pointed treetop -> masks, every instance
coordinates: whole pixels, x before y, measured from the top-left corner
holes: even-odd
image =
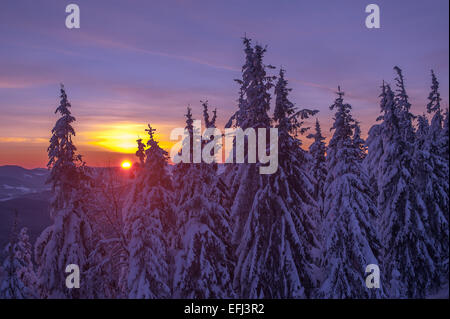
[[[334,121],[330,131],[334,130],[335,131],[329,143],[329,148],[332,149],[333,147],[337,149],[345,145],[341,143],[344,143],[348,146],[353,145],[352,138],[354,126],[354,120],[351,114],[352,107],[349,103],[344,103],[343,97],[344,93],[338,85],[338,92],[335,93],[339,96],[335,100],[335,102],[330,106],[330,110],[335,110]]]
[[[397,76],[395,79],[397,88],[396,93],[394,99],[396,112],[400,113],[399,114],[401,131],[401,135],[405,142],[407,142],[410,146],[414,141],[414,128],[412,122],[416,117],[410,111],[411,105],[409,102],[409,98],[406,92],[402,70],[397,66],[393,68],[397,72]]]
[[[382,94],[381,92],[380,96],[384,96],[386,93],[386,85],[387,85],[383,79],[382,83],[382,87],[381,85],[382,90]]]
[[[382,83],[382,87],[381,85],[382,93],[378,96],[381,97],[380,108],[381,110],[379,111],[384,112],[384,108],[386,100],[387,94],[386,89],[387,91],[387,85],[383,79]],[[378,121],[382,119],[382,117],[378,117],[377,120]]]
[[[186,123],[185,130],[186,128],[191,135],[193,131],[193,120],[192,115],[191,108],[188,104],[187,109],[187,113],[185,115],[186,119]]]
[[[396,91],[397,93],[395,99],[398,105],[402,110],[409,111],[411,105],[408,100],[409,98],[406,92],[404,81],[404,77],[402,73],[402,70],[397,66],[395,66],[394,68],[395,72],[396,70],[397,76],[395,79],[397,88]]]
[[[210,123],[211,123],[211,125],[215,127],[215,125],[217,117],[217,109],[216,107],[213,111],[213,115],[212,119]]]
[[[319,142],[319,143],[325,140],[325,137],[322,135],[320,123],[318,119],[319,118],[316,118],[315,125],[315,133],[312,133],[308,134],[307,138],[312,139],[314,139],[314,142]]]
[[[345,94],[342,90],[341,92],[341,88],[339,84],[338,86],[338,91],[336,93],[339,97],[339,99],[343,99],[343,97]]]
[[[207,125],[209,125],[209,121],[208,106],[208,100],[204,100],[206,101],[199,101],[202,103],[203,109],[203,115],[206,127],[210,127]]]
[[[199,101],[202,103],[203,109],[203,115],[205,123],[206,128],[214,128],[215,126],[217,115],[217,109],[214,109],[212,113],[213,113],[212,119],[210,121],[209,117],[208,104],[208,100],[204,100],[206,101]]]
[[[271,120],[267,113],[270,108],[271,95],[268,91],[272,88],[275,77],[267,75],[267,69],[273,67],[263,63],[264,54],[267,50],[258,44],[253,47],[250,39],[244,37],[243,42],[244,42],[245,62],[242,67],[242,78],[235,81],[240,84],[239,105],[238,111],[233,114],[225,126],[227,128],[233,126],[245,129],[250,127],[256,128],[271,127]]]
[[[441,108],[440,103],[442,99],[441,99],[439,91],[439,83],[437,79],[433,70],[431,70],[432,80],[431,92],[430,93],[428,97],[429,102],[430,101],[427,105],[427,112],[429,113],[436,112],[440,113],[441,112]]]
[[[150,140],[154,140],[154,131],[155,133],[156,129],[152,128],[150,124],[148,124],[148,129],[146,129],[144,130],[148,133]]]
[[[342,90],[341,92],[341,88],[342,87],[338,86],[338,90],[339,91],[335,92],[338,96],[335,101],[335,103],[334,103],[330,106],[330,110],[334,110],[332,109],[336,108],[344,107],[343,101],[343,97],[345,94]]]
[[[321,133],[321,128],[320,123],[318,119],[319,118],[316,118],[315,125],[316,130],[316,134],[324,139],[324,138]]]
[[[282,67],[279,72],[278,80],[275,86],[275,91],[276,99],[273,120],[278,123],[277,127],[281,133],[288,133],[295,136],[299,133],[303,134],[310,128],[303,128],[302,126],[305,122],[297,120],[299,118],[302,120],[306,119],[316,114],[319,111],[315,110],[304,109],[297,111],[295,106],[288,98],[289,93],[292,89],[287,87],[288,82],[284,77],[285,71]]]
[[[386,113],[395,113],[396,107],[395,109],[394,97],[394,93],[391,88],[390,84],[383,83],[382,92],[380,95],[381,98],[380,105],[381,112]],[[384,118],[383,115],[378,118],[377,117],[377,121]]]
[[[61,115],[70,117],[70,121],[74,121],[76,119],[72,117],[71,118],[71,113],[69,109],[71,106],[70,102],[68,100],[67,95],[65,91],[64,85],[61,82],[60,87],[60,105],[56,108],[55,113],[55,114],[60,111]]]
[[[161,167],[167,164],[168,153],[163,149],[159,146],[159,142],[155,138],[155,133],[156,129],[152,127],[148,123],[148,129],[144,130],[149,134],[149,139],[147,143],[148,148],[145,151],[145,160],[147,165],[149,164],[155,167]]]
[[[275,86],[275,91],[276,99],[274,113],[274,120],[280,123],[279,127],[284,125],[281,123],[285,118],[289,118],[295,111],[294,104],[288,99],[288,95],[291,89],[287,87],[288,82],[284,79],[285,70],[281,68],[279,74],[278,80]]]

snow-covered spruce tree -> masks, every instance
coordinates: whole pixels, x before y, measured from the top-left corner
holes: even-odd
[[[439,91],[439,83],[433,71],[431,71],[432,75],[432,82],[431,91],[428,98],[430,102],[429,102],[427,106],[427,110],[430,114],[434,113],[431,123],[429,134],[430,136],[428,140],[434,154],[439,154],[444,162],[443,166],[446,166],[446,168],[441,166],[441,170],[443,169],[448,174],[449,145],[448,138],[449,134],[448,109],[446,110],[444,115],[440,103],[441,99]],[[447,181],[448,184],[448,178]]]
[[[363,164],[369,177],[369,183],[371,187],[374,198],[372,198],[376,201],[378,194],[378,188],[379,170],[380,160],[384,152],[382,132],[383,130],[383,122],[374,125],[370,128],[368,133],[368,137],[366,141],[367,149],[368,150],[367,155],[363,160]],[[387,103],[386,85],[383,80],[382,88],[382,92],[380,95],[381,99],[380,104],[380,112],[383,114]],[[383,115],[376,118],[377,122],[381,121],[383,119]]]
[[[394,94],[388,84],[386,90],[386,102],[383,117],[383,131],[382,131],[384,151],[380,161],[380,177],[378,181],[378,188],[379,192],[377,205],[381,218],[381,235],[383,246],[383,264],[382,268],[383,282],[389,297],[396,298],[417,298],[424,297],[430,283],[436,280],[437,271],[430,249],[434,243],[429,237],[426,230],[427,211],[424,202],[415,186],[412,148],[404,132],[412,128],[404,128],[406,116],[402,112],[410,112],[394,99]]]
[[[274,121],[277,125],[279,138],[279,166],[276,173],[269,175],[261,175],[255,172],[250,176],[251,168],[241,178],[243,187],[239,189],[238,196],[245,196],[251,204],[244,224],[237,249],[237,262],[234,281],[241,297],[246,298],[303,298],[311,296],[313,288],[316,284],[313,274],[317,272],[315,256],[319,243],[315,234],[319,217],[313,214],[317,214],[316,204],[313,196],[314,188],[312,179],[307,170],[306,153],[300,147],[301,143],[296,137],[297,133],[304,133],[303,122],[298,120],[299,116],[302,120],[318,111],[302,110],[298,112],[288,97],[289,91],[282,69],[275,90],[276,98],[274,114]],[[245,192],[248,184],[256,186],[255,195],[250,197]],[[250,123],[254,117],[253,109],[249,109],[246,118]],[[251,100],[248,104],[253,105]],[[262,164],[257,163],[256,167]]]
[[[76,135],[72,124],[76,119],[72,116],[70,111],[71,105],[69,101],[63,85],[61,83],[60,94],[60,104],[54,112],[61,114],[52,130],[52,135],[48,149],[48,153],[49,161],[47,166],[50,170],[50,175],[47,183],[52,185],[53,196],[51,204],[52,208],[52,212],[58,212],[58,210],[67,206],[71,199],[72,192],[78,188],[79,174],[78,165],[82,163],[80,155],[76,155],[76,148],[72,141],[72,137]]]
[[[324,185],[326,178],[327,174],[326,161],[326,146],[324,142],[325,138],[322,134],[320,124],[317,118],[316,120],[315,127],[315,134],[309,134],[308,137],[314,139],[314,142],[310,145],[309,150],[313,160],[310,170],[311,174],[314,178],[314,196],[320,213],[321,219],[325,218],[323,209],[324,191]]]
[[[253,46],[250,39],[244,37],[243,41],[245,57],[245,62],[242,68],[242,78],[234,81],[240,84],[238,109],[225,126],[226,128],[231,127],[240,128],[244,130],[248,128],[258,128],[258,122],[260,127],[270,128],[270,118],[267,112],[270,107],[270,98],[269,89],[273,86],[271,78],[267,76],[267,67],[263,64],[262,60],[265,50],[260,45]],[[257,164],[252,163],[248,163],[246,152],[244,158],[245,163],[234,164],[228,164],[223,175],[225,181],[229,187],[230,202],[233,234],[232,237],[232,243],[235,248],[242,244],[242,238],[244,235],[244,228],[253,204],[254,197],[258,189],[263,186],[262,181],[265,178],[259,174]],[[250,278],[244,278],[249,274],[239,274],[241,268],[235,268],[233,283],[235,289],[238,297],[246,297],[257,294],[248,290],[252,289],[247,281],[256,279],[254,274],[250,274]],[[235,253],[237,258],[245,253],[242,248]],[[235,163],[236,155],[236,143],[234,143],[233,155],[233,162]],[[248,144],[248,139],[246,139],[244,144]],[[262,121],[257,121],[259,117]],[[255,232],[254,228],[251,232]]]
[[[94,297],[88,293],[95,289],[83,274],[86,274],[89,270],[90,265],[88,261],[90,253],[94,246],[94,239],[95,235],[90,222],[86,215],[84,191],[75,192],[72,199],[66,207],[59,210],[53,219],[55,223],[45,229],[36,241],[35,248],[35,256],[38,267],[38,286],[42,298],[89,298]],[[66,286],[66,277],[65,268],[71,264],[78,265],[81,273],[81,284],[80,289],[68,289]]]
[[[402,137],[410,146],[414,144],[415,139],[415,135],[414,128],[412,123],[415,117],[410,111],[411,105],[409,102],[409,98],[406,92],[404,81],[404,77],[401,69],[397,66],[395,66],[394,69],[398,76],[395,78],[396,86],[394,100],[397,108],[400,112],[399,114],[401,130]]]
[[[440,137],[442,148],[441,146],[441,151],[442,157],[446,159],[447,163],[448,166],[449,162],[449,112],[448,107],[445,112],[443,124],[443,128],[441,132],[441,137]]]
[[[174,262],[175,270],[173,286],[175,298],[231,298],[236,297],[232,288],[232,278],[234,267],[231,240],[231,230],[229,213],[220,203],[220,192],[217,186],[219,181],[216,173],[217,167],[214,163],[180,163],[179,165],[184,165],[183,174],[174,173],[174,179],[178,180],[180,201],[177,208],[177,227],[175,247],[177,251]],[[203,115],[206,127],[215,128],[216,111],[210,121],[207,102],[203,102]],[[192,123],[192,113],[188,110],[186,122],[189,133],[194,131],[190,129]],[[190,136],[185,138],[194,138]]]
[[[28,229],[24,226],[19,233],[16,245],[16,254],[17,258],[21,260],[21,267],[16,270],[18,278],[23,282],[25,288],[26,286],[33,297],[37,297],[37,279],[33,264],[32,257],[33,248],[30,242],[28,233]]]
[[[224,127],[228,128],[233,126],[245,130],[250,127],[255,128],[261,127],[262,128],[270,126],[270,117],[267,112],[270,108],[270,101],[271,97],[269,91],[273,86],[274,77],[267,75],[267,70],[275,67],[263,64],[263,59],[266,49],[259,45],[252,46],[251,39],[244,37],[243,40],[245,56],[245,62],[242,68],[242,79],[234,79],[240,86],[238,104],[238,109],[230,118]],[[243,175],[248,173],[253,174],[253,172],[237,172],[240,170],[246,170],[251,166],[253,171],[255,165],[227,165],[224,176],[225,181],[230,187],[230,197],[235,198],[237,192],[240,187],[240,180]],[[248,209],[249,202],[237,204],[235,201],[229,205],[234,205],[242,207],[244,211]],[[231,156],[236,156],[234,152]],[[237,163],[234,159],[232,163]],[[250,113],[254,115],[249,116]]]
[[[327,154],[327,165],[328,173],[325,186],[325,209],[326,219],[323,225],[324,243],[322,260],[323,274],[324,278],[318,296],[328,298],[378,298],[383,296],[383,289],[367,289],[365,282],[365,269],[368,264],[380,264],[379,259],[380,244],[375,230],[376,206],[371,197],[367,178],[360,162],[360,151],[353,141],[352,136],[355,126],[355,122],[351,115],[351,106],[343,101],[343,92],[338,88],[338,96],[330,109],[336,110],[333,127],[334,133],[329,143]]]
[[[443,128],[440,135],[441,154],[444,159],[447,166],[447,172],[449,172],[449,112],[448,107],[445,112],[443,123]],[[445,266],[445,263],[444,266],[446,269],[446,274],[450,273],[449,272],[449,263],[447,258],[447,262]],[[450,222],[449,217],[450,212],[447,209],[446,219],[447,217],[447,222]],[[448,183],[448,179],[447,177],[447,181]]]
[[[86,213],[85,198],[88,192],[87,185],[87,178],[84,172],[81,156],[75,154],[76,148],[71,139],[75,134],[72,124],[75,120],[69,109],[71,107],[63,86],[61,84],[61,102],[56,110],[61,116],[57,121],[52,131],[53,135],[50,141],[50,146],[48,150],[50,175],[48,182],[52,185],[53,196],[50,211],[54,224],[46,228],[36,241],[35,248],[35,258],[38,268],[38,283],[41,297],[52,298],[72,298],[89,297],[83,294],[89,283],[85,282],[81,285],[81,289],[67,289],[66,284],[66,275],[65,270],[68,264],[77,264],[83,274],[86,270],[86,261],[92,248],[92,229]]]
[[[32,261],[32,249],[27,232],[27,228],[22,228],[18,235],[15,230],[16,226],[16,222],[15,222],[12,233],[11,240],[4,249],[6,255],[3,264],[4,277],[0,281],[0,299],[25,299],[36,298],[38,297],[36,284],[37,280]]]
[[[440,151],[441,155],[444,159],[447,166],[448,168],[449,166],[449,111],[447,107],[443,119],[443,127],[439,139],[440,137],[440,146],[441,144]],[[449,221],[449,211],[448,210],[446,216],[448,223]],[[447,267],[448,269],[448,264]]]
[[[267,69],[273,69],[273,66],[263,64],[263,59],[266,49],[259,45],[252,46],[250,39],[243,37],[243,43],[245,48],[244,50],[246,57],[245,63],[242,68],[242,79],[236,79],[235,81],[240,84],[240,90],[238,110],[229,120],[226,127],[231,127],[233,121],[235,122],[235,126],[244,129],[251,127],[270,127],[270,118],[267,112],[270,108],[270,93],[267,91],[273,86],[272,81],[274,77],[267,76]],[[249,117],[249,112],[253,114],[253,117]]]
[[[229,127],[233,126],[245,130],[248,128],[270,128],[270,118],[268,114],[270,107],[270,101],[271,97],[269,91],[273,86],[273,77],[267,76],[267,69],[274,67],[263,65],[263,59],[266,49],[258,45],[252,46],[250,39],[244,38],[245,63],[242,68],[242,79],[235,81],[240,84],[239,103],[237,112],[230,118],[225,127]],[[248,163],[247,158],[247,153],[243,164],[227,165],[224,178],[230,188],[229,193],[233,203],[230,203],[231,209],[233,228],[233,244],[239,244],[252,202],[257,190],[260,186],[261,178],[256,164]],[[249,144],[246,136],[245,145]],[[232,156],[236,157],[235,151]],[[234,159],[233,163],[237,163]]]
[[[172,205],[172,184],[167,165],[168,153],[158,145],[154,135],[155,130],[149,125],[147,130],[149,138],[145,152],[145,163],[143,169],[139,170],[124,208],[124,226],[126,238],[128,242],[128,289],[130,298],[167,298],[171,296],[167,235],[174,223]]]
[[[432,70],[432,82],[431,91],[428,98],[429,102],[427,106],[427,112],[434,113],[430,127],[426,117],[421,115],[418,119],[418,129],[416,133],[416,140],[414,152],[414,176],[416,191],[420,192],[421,196],[426,208],[427,213],[424,217],[425,221],[425,227],[428,233],[428,238],[435,242],[429,247],[429,253],[434,259],[442,278],[431,283],[431,289],[441,287],[442,281],[448,282],[449,234],[448,216],[449,208],[449,182],[448,184],[449,170],[448,163],[442,155],[441,150],[442,146],[442,142],[440,138],[442,133],[442,116],[440,103],[439,84]]]
[[[188,152],[189,156],[189,163],[179,162],[173,169],[173,175],[174,195],[175,203],[177,206],[184,202],[188,198],[190,198],[194,195],[193,190],[190,186],[190,181],[186,177],[189,173],[190,168],[193,164],[194,142],[194,135],[197,139],[201,132],[195,132],[197,134],[194,134],[194,126],[193,125],[194,121],[191,107],[187,106],[187,111],[185,115],[186,119],[186,123],[185,130],[188,134],[185,141],[189,146],[189,150],[186,147],[179,151],[179,155],[181,155],[181,152]]]

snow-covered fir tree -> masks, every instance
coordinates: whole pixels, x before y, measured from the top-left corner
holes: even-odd
[[[52,186],[53,196],[51,203],[51,215],[53,219],[53,224],[45,229],[36,241],[35,248],[35,259],[38,266],[38,283],[41,297],[54,298],[72,298],[89,297],[82,294],[87,285],[81,289],[67,289],[65,267],[70,264],[75,264],[79,266],[81,272],[86,271],[85,267],[88,256],[92,248],[92,228],[87,216],[85,199],[89,190],[87,184],[88,180],[80,156],[75,154],[76,148],[71,139],[75,134],[72,124],[75,120],[69,109],[71,107],[64,88],[61,84],[61,101],[56,110],[61,115],[52,131],[53,135],[50,141],[50,146],[48,150],[50,175],[49,182]]]
[[[404,127],[412,124],[407,119],[411,116],[403,114],[410,111],[404,107],[402,100],[395,98],[390,86],[386,85],[385,105],[382,116],[383,120],[383,129],[382,133],[384,152],[380,160],[380,177],[378,181],[378,201],[377,205],[381,216],[381,235],[383,246],[383,282],[389,296],[395,298],[417,298],[424,297],[431,283],[436,280],[437,270],[430,249],[434,242],[428,238],[426,227],[427,219],[427,210],[424,202],[414,183],[414,171],[412,147],[409,136],[406,132],[412,131],[412,127]]]
[[[415,139],[415,135],[414,128],[412,123],[415,117],[410,111],[411,105],[409,101],[409,97],[406,92],[404,78],[402,71],[398,66],[395,66],[394,69],[398,76],[395,78],[396,86],[394,100],[398,110],[400,111],[399,115],[401,130],[402,137],[410,146],[414,143]]]
[[[442,159],[443,157],[448,168],[449,166],[449,111],[450,110],[446,109],[444,117],[443,126],[443,128],[440,135],[441,146],[440,150],[441,150]],[[447,258],[446,264],[444,261],[443,267],[447,276],[449,273],[449,261]],[[450,213],[448,209],[447,211],[446,217],[447,219],[448,224],[449,222],[449,215]],[[449,169],[446,171],[449,172]],[[447,177],[447,181],[448,183],[448,179]]]
[[[442,155],[441,151],[442,145],[441,137],[442,131],[442,116],[440,103],[439,84],[433,71],[432,72],[432,82],[431,91],[428,98],[429,102],[427,106],[427,111],[433,115],[430,127],[425,116],[418,117],[418,128],[416,134],[416,140],[414,152],[414,175],[416,191],[420,193],[422,199],[425,205],[427,213],[424,217],[425,227],[427,231],[427,238],[433,241],[432,245],[428,247],[429,253],[434,259],[442,278],[431,283],[431,289],[441,287],[443,280],[448,282],[449,230],[448,220],[449,202],[449,170],[448,163]]]
[[[47,166],[50,170],[50,175],[47,183],[51,184],[53,192],[52,205],[52,211],[56,212],[61,208],[65,207],[71,199],[71,195],[74,190],[78,188],[79,174],[78,167],[82,162],[81,156],[76,154],[76,148],[72,141],[72,137],[76,135],[72,123],[76,120],[70,111],[71,105],[69,101],[63,85],[61,83],[60,94],[60,105],[55,109],[55,114],[59,112],[60,116],[52,130],[52,135],[48,149],[48,153],[49,161]]]
[[[270,127],[270,117],[268,113],[270,106],[271,97],[269,91],[273,86],[274,77],[266,75],[268,70],[275,67],[263,64],[263,59],[266,49],[259,45],[253,46],[250,38],[244,37],[243,39],[245,58],[245,62],[242,68],[242,75],[241,79],[234,79],[240,86],[238,104],[238,109],[230,118],[225,126],[226,128],[233,127],[245,130],[250,127],[255,128],[261,128]],[[225,182],[230,186],[230,198],[235,199],[239,189],[243,189],[241,183],[241,179],[244,175],[256,173],[255,165],[227,165],[224,175]],[[228,204],[235,206],[238,210],[242,207],[243,214],[234,214],[235,224],[243,226],[244,220],[237,221],[242,217],[245,219],[246,212],[248,212],[250,203],[247,201],[240,203],[234,200]],[[236,243],[242,231],[242,226],[235,230],[234,242]],[[234,158],[233,163],[235,163],[235,152],[229,156]],[[248,190],[249,193],[255,193],[256,189]],[[247,187],[253,187],[257,184],[253,183]],[[249,177],[248,182],[256,179]],[[246,137],[245,144],[248,142]]]
[[[380,160],[384,152],[382,130],[383,132],[383,123],[382,122],[373,125],[370,129],[369,128],[368,137],[366,141],[367,151],[367,156],[363,159],[363,164],[369,177],[369,183],[371,187],[374,198],[372,198],[376,201],[378,194],[378,180],[380,177],[379,170]],[[381,87],[382,91],[380,95],[381,99],[380,104],[380,112],[383,113],[388,103],[386,91],[386,85],[384,81]],[[381,121],[384,117],[380,116],[376,119],[377,122]]]
[[[307,170],[306,153],[300,147],[301,143],[296,137],[297,133],[303,133],[303,120],[317,111],[304,110],[298,111],[288,98],[289,90],[282,69],[275,89],[276,99],[274,114],[274,120],[277,124],[279,139],[279,166],[277,172],[268,176],[259,174],[249,167],[241,178],[242,186],[238,192],[238,196],[245,196],[250,205],[246,218],[241,220],[245,222],[237,249],[237,262],[234,281],[240,296],[244,298],[303,298],[311,296],[316,283],[313,275],[316,271],[315,258],[319,244],[315,234],[319,217],[313,195],[314,189],[313,181]],[[248,122],[257,124],[253,112],[260,112],[260,110],[248,108],[246,116]],[[248,196],[247,187],[253,183],[256,190],[253,196]],[[247,96],[246,105],[253,105],[252,96]],[[262,60],[257,59],[257,64]]]
[[[368,264],[380,264],[379,257],[380,245],[375,228],[375,220],[377,216],[377,208],[370,195],[370,190],[367,177],[360,162],[360,150],[352,138],[355,122],[351,115],[351,106],[343,101],[344,93],[338,88],[338,96],[330,109],[336,111],[332,128],[334,132],[327,150],[327,165],[328,173],[325,186],[325,202],[324,206],[326,219],[323,225],[324,239],[324,246],[322,260],[323,274],[324,278],[318,296],[328,298],[374,298],[383,296],[383,289],[366,289],[365,278],[365,269]]]
[[[443,128],[441,132],[441,136],[440,138],[442,147],[441,148],[441,152],[442,156],[446,159],[448,166],[449,160],[449,112],[448,108],[447,108],[444,115],[443,126]]]
[[[252,46],[250,39],[244,37],[243,42],[245,47],[246,61],[242,68],[242,79],[236,80],[240,85],[239,109],[230,119],[226,126],[231,126],[232,121],[235,121],[235,126],[244,129],[251,127],[260,127],[262,128],[270,126],[270,118],[268,114],[270,107],[270,95],[269,90],[273,85],[272,83],[273,77],[267,75],[267,69],[272,69],[275,67],[263,64],[263,59],[266,49],[259,45]]]
[[[325,138],[322,134],[320,124],[317,118],[316,120],[315,127],[315,134],[309,134],[308,137],[314,139],[314,141],[309,148],[309,152],[312,157],[312,162],[310,170],[311,174],[314,178],[314,196],[322,220],[324,217],[323,205],[324,195],[324,184],[326,177],[327,173],[326,162],[326,152],[327,150],[325,142],[324,143]]]
[[[145,152],[145,163],[143,169],[139,170],[124,208],[123,214],[125,218],[124,225],[126,238],[128,242],[128,289],[130,298],[167,298],[171,295],[169,266],[168,241],[167,235],[174,223],[172,204],[172,184],[167,165],[168,155],[166,151],[161,148],[155,138],[155,129],[149,125],[147,131],[149,138]]]
[[[273,86],[272,79],[274,78],[267,75],[267,69],[272,67],[263,64],[263,59],[266,49],[258,45],[252,46],[250,39],[244,38],[245,63],[242,68],[242,79],[236,80],[240,85],[239,101],[238,110],[230,118],[225,127],[229,127],[233,126],[244,130],[248,128],[270,128],[270,117],[267,112],[270,108],[270,101],[271,97],[269,91]],[[225,174],[225,180],[230,188],[229,193],[233,203],[230,203],[233,223],[233,243],[238,244],[242,235],[244,225],[251,207],[253,198],[260,184],[260,179],[257,165],[248,163],[247,158],[247,154],[245,154],[245,164],[228,165]],[[245,144],[249,143],[246,137]],[[235,151],[231,156],[236,156]]]
[[[448,110],[443,111],[441,105],[442,98],[440,97],[439,88],[439,83],[433,71],[431,71],[432,78],[432,82],[431,91],[428,98],[429,102],[427,105],[427,112],[433,115],[431,123],[430,132],[432,143],[439,149],[439,153],[443,158],[447,160],[447,165],[448,167],[449,151],[449,143],[448,137],[449,133]]]
[[[179,163],[185,167],[174,171],[174,179],[178,181],[177,195],[183,200],[178,202],[177,213],[177,227],[175,247],[177,251],[174,262],[175,269],[173,286],[175,298],[231,298],[235,296],[232,286],[232,278],[234,267],[233,255],[231,241],[231,229],[229,212],[220,203],[221,194],[218,185],[217,166],[213,163]],[[207,128],[215,128],[216,112],[213,112],[213,116],[210,120],[208,109],[208,104],[205,100],[203,104],[203,118]],[[192,134],[192,114],[189,108],[186,117],[186,129]],[[193,138],[189,134],[186,138]]]
[[[271,78],[267,76],[267,68],[263,65],[262,60],[265,50],[259,45],[253,46],[250,39],[244,37],[243,41],[245,56],[245,62],[242,68],[242,79],[236,81],[240,86],[238,109],[225,126],[229,127],[233,126],[244,130],[250,127],[257,127],[257,122],[261,122],[265,123],[265,127],[270,127],[270,118],[267,112],[270,107],[270,95],[268,91],[272,86]],[[224,173],[225,182],[229,185],[230,202],[233,232],[232,239],[232,243],[234,247],[239,247],[235,253],[237,258],[245,255],[245,247],[243,243],[244,230],[252,207],[255,195],[259,188],[263,187],[262,180],[265,178],[259,174],[257,164],[245,163],[239,164],[228,164]],[[240,275],[242,261],[238,262],[237,267],[234,274],[233,285],[239,297],[246,297],[260,293],[252,291],[249,282],[258,279],[259,275],[247,273]],[[256,46],[258,50],[259,57],[256,57]],[[236,156],[235,152],[229,156]],[[247,161],[247,154],[245,154],[245,161]],[[262,119],[262,121],[257,121],[257,118]],[[255,229],[250,231],[254,233]]]
[[[41,297],[54,298],[89,298],[84,293],[84,289],[88,289],[87,284],[81,289],[67,289],[65,282],[67,274],[65,272],[66,266],[70,264],[75,264],[79,266],[81,272],[87,272],[87,262],[89,255],[93,247],[92,239],[93,235],[92,229],[84,208],[84,197],[81,193],[76,193],[71,201],[63,208],[54,213],[53,224],[45,229],[36,241],[35,248],[35,256],[38,267],[38,281]]]
[[[192,167],[194,156],[194,138],[198,139],[202,132],[194,132],[194,127],[193,125],[194,121],[191,108],[192,107],[188,106],[185,116],[186,120],[185,132],[188,134],[183,141],[183,148],[179,151],[179,155],[182,155],[182,152],[188,152],[189,159],[188,163],[181,162],[176,165],[173,169],[173,179],[175,202],[177,206],[182,203],[187,199],[185,198],[190,198],[194,195],[193,190],[189,186],[189,181],[185,180],[184,176],[189,173],[190,168]],[[199,141],[195,141],[198,143]],[[189,148],[187,147],[189,144]]]
[[[4,274],[3,278],[0,278],[0,299],[24,299],[37,298],[37,280],[32,260],[32,247],[29,241],[29,237],[27,232],[27,228],[22,228],[20,232],[17,234],[16,229],[17,225],[15,220],[10,242],[6,246],[4,250],[5,254],[5,258],[3,264],[3,270]]]

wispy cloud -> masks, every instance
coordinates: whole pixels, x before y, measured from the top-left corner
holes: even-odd
[[[48,139],[42,138],[36,138],[18,137],[0,137],[0,143],[30,143],[37,144],[48,143]]]
[[[101,48],[106,49],[117,49],[124,50],[137,53],[163,57],[184,61],[213,68],[218,69],[235,72],[239,72],[241,69],[232,66],[206,61],[205,59],[191,56],[182,55],[166,52],[146,49],[123,41],[119,41],[106,37],[101,37],[97,35],[81,33],[75,37],[79,44],[87,44],[94,45]]]

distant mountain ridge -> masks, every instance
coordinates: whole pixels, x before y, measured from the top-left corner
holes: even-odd
[[[3,249],[10,238],[12,227],[14,220],[14,210],[18,211],[18,228],[28,227],[31,241],[33,244],[37,237],[51,222],[49,214],[49,200],[51,195],[50,186],[45,183],[49,174],[48,170],[42,168],[30,169],[26,169],[22,167],[13,165],[8,165],[4,166],[0,166],[0,262],[4,256]]]
[[[26,169],[22,167],[13,165],[8,165],[4,166],[0,166],[0,201],[10,200],[31,193],[39,193],[50,189],[49,185],[45,185],[49,172],[45,169],[41,168],[31,169]]]

